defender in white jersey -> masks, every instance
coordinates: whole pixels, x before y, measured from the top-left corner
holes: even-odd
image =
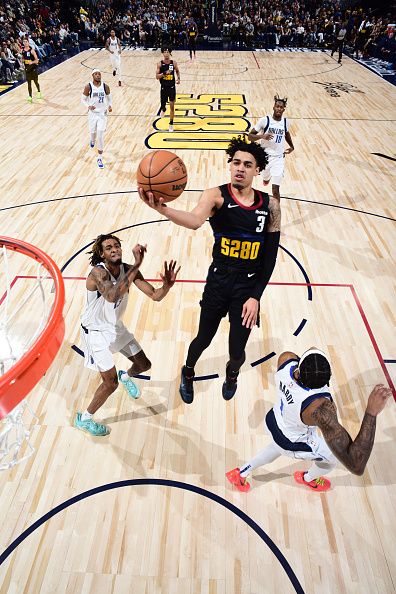
[[[337,414],[329,386],[331,374],[330,365],[324,353],[316,348],[311,348],[299,358],[294,352],[283,352],[278,359],[278,368],[275,376],[278,398],[276,403],[267,414],[265,420],[266,428],[273,441],[253,459],[242,466],[226,473],[227,479],[241,491],[247,491],[251,488],[246,478],[251,471],[259,467],[270,463],[282,455],[299,459],[314,460],[313,464],[307,472],[297,470],[294,474],[295,481],[315,491],[327,491],[331,485],[330,481],[322,476],[329,473],[336,465],[339,459],[352,473],[362,475],[374,444],[376,417],[383,408],[392,391],[378,384],[369,396],[366,412],[358,435],[354,441],[338,421]],[[317,426],[321,429],[323,437],[318,435]]]
[[[116,37],[114,29],[110,31],[110,37],[106,41],[105,48],[110,54],[110,59],[111,65],[113,72],[113,76],[117,76],[115,75],[118,74],[118,85],[122,87],[121,76],[121,45],[120,40]]]
[[[276,94],[275,99],[273,115],[268,115],[260,119],[255,127],[251,129],[248,137],[250,141],[255,141],[259,140],[261,145],[265,148],[269,158],[268,165],[261,173],[263,180],[263,184],[266,185],[272,180],[272,191],[274,198],[280,200],[280,186],[284,173],[284,163],[285,155],[291,153],[294,149],[293,142],[288,128],[287,119],[283,117],[287,102],[287,98],[281,98]],[[289,148],[285,149],[285,141],[289,144]]]
[[[123,383],[129,395],[134,398],[138,398],[139,390],[131,378],[149,369],[151,364],[141,347],[132,334],[125,326],[122,320],[127,305],[130,287],[133,282],[145,295],[158,302],[163,299],[175,282],[179,269],[176,270],[176,262],[164,263],[164,273],[160,275],[163,282],[162,287],[156,289],[144,279],[139,269],[144,257],[146,246],[136,245],[133,250],[135,261],[133,265],[123,263],[120,240],[112,235],[99,235],[94,243],[90,260],[93,267],[87,278],[86,285],[87,292],[85,308],[81,317],[81,340],[84,352],[85,366],[100,373],[102,381],[87,409],[83,413],[77,412],[74,422],[75,427],[97,436],[108,435],[109,428],[93,420],[93,415],[116,389],[119,381]],[[112,355],[118,351],[130,360],[132,364],[128,371],[116,371]]]
[[[84,88],[81,100],[82,104],[88,108],[88,122],[90,134],[90,147],[93,149],[97,140],[98,153],[97,164],[100,169],[104,168],[102,157],[104,148],[104,135],[107,125],[107,113],[112,113],[112,99],[109,86],[106,83],[102,82],[100,69],[94,69],[92,72],[92,83],[88,83]]]

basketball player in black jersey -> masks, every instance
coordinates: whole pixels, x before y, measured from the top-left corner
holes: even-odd
[[[180,73],[176,61],[171,60],[171,49],[168,47],[162,47],[161,51],[163,55],[163,59],[157,64],[156,75],[157,80],[159,80],[161,85],[160,102],[161,102],[160,113],[161,117],[165,116],[166,104],[169,99],[170,109],[169,132],[173,132],[174,107],[176,96],[176,90],[175,83],[180,84]],[[176,73],[177,78],[175,81],[175,74]]]
[[[226,367],[226,378],[222,389],[223,399],[230,400],[236,392],[239,370],[245,360],[245,349],[251,330],[258,322],[260,298],[271,277],[275,265],[279,243],[281,214],[279,201],[251,187],[253,180],[266,165],[268,160],[265,150],[257,144],[245,142],[244,136],[232,139],[226,151],[231,173],[231,183],[205,190],[201,196],[197,205],[190,213],[166,206],[161,199],[155,200],[152,194],[139,188],[139,195],[145,203],[174,223],[195,230],[202,226],[208,218],[214,234],[213,261],[210,266],[201,303],[201,312],[198,333],[189,348],[186,363],[182,370],[180,393],[184,403],[191,404],[194,396],[193,388],[194,367],[202,353],[210,344],[218,329],[221,319],[228,314],[230,323],[229,342],[229,360]]]
[[[42,97],[38,80],[38,75],[37,66],[39,62],[37,55],[34,49],[30,48],[29,39],[25,38],[23,41],[22,57],[25,69],[27,83],[28,85],[28,94],[29,92],[28,102],[32,103],[33,100],[32,95],[32,82],[33,80],[37,89],[37,98],[41,99]]]
[[[188,42],[188,47],[190,56],[190,60],[196,59],[196,43],[198,36],[198,28],[196,24],[191,17],[187,22],[186,34]]]

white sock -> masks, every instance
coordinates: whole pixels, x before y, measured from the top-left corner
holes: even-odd
[[[327,474],[333,470],[335,466],[331,464],[323,463],[321,465],[314,463],[304,475],[305,482],[310,482],[318,478]]]
[[[266,448],[261,451],[250,461],[244,465],[240,469],[240,474],[243,479],[253,470],[259,467],[270,463],[281,455],[281,450],[276,444],[272,443],[267,446]]]
[[[81,418],[82,421],[86,421],[91,419],[93,418],[93,414],[90,414],[87,410],[82,413]]]

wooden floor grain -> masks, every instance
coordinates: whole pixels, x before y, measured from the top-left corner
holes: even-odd
[[[86,51],[39,76],[44,98],[27,105],[25,85],[0,97],[0,140],[1,234],[31,241],[49,253],[64,270],[66,335],[60,354],[28,399],[40,420],[31,437],[37,452],[26,463],[1,473],[0,553],[31,524],[67,499],[102,485],[133,479],[165,479],[192,484],[222,497],[242,510],[266,532],[288,561],[305,592],[312,594],[389,594],[395,591],[396,573],[394,545],[396,497],[394,468],[396,428],[395,404],[391,401],[378,419],[375,447],[363,477],[356,477],[341,466],[331,474],[332,490],[319,496],[296,486],[291,473],[308,465],[283,458],[255,472],[249,495],[232,491],[223,474],[255,454],[269,442],[262,420],[275,399],[274,377],[276,357],[251,365],[272,352],[302,351],[314,344],[329,352],[333,369],[332,385],[342,421],[353,437],[357,434],[369,392],[376,383],[395,382],[395,163],[372,153],[396,157],[396,89],[347,57],[341,67],[326,53],[198,52],[196,62],[189,62],[187,52],[174,52],[181,74],[174,135],[166,133],[167,119],[158,120],[159,86],[155,80],[157,52],[125,51],[123,57],[124,85],[115,86],[106,52]],[[64,509],[31,534],[0,567],[0,591],[5,593],[262,594],[294,592],[293,586],[273,552],[246,523],[218,503],[199,494],[171,486],[143,484],[99,492]],[[197,374],[220,377],[196,383],[194,404],[185,406],[178,395],[179,371],[198,324],[199,302],[210,259],[212,239],[208,224],[195,232],[175,226],[138,201],[135,170],[151,142],[165,143],[186,161],[189,177],[187,189],[177,202],[180,208],[192,209],[203,189],[229,180],[224,150],[214,150],[226,132],[231,135],[271,111],[275,92],[288,97],[286,114],[296,149],[286,160],[286,175],[281,187],[283,227],[277,267],[262,300],[261,327],[253,331],[235,398],[226,404],[220,396],[227,358],[228,324],[226,320],[196,367]],[[182,265],[179,281],[162,303],[153,303],[133,288],[125,320],[152,361],[151,380],[139,380],[142,398],[132,402],[120,386],[97,415],[112,427],[109,437],[93,439],[71,427],[75,411],[86,407],[99,381],[70,346],[79,344],[79,318],[84,300],[84,278],[89,268],[86,246],[100,233],[118,231],[126,262],[136,241],[149,244],[142,272],[149,279],[157,279],[164,260],[175,257]],[[103,171],[98,170],[79,96],[94,67],[100,67],[114,97],[106,135]],[[349,84],[334,97],[326,90],[330,83]],[[14,291],[26,292],[31,279],[17,281]],[[18,274],[33,274],[27,263]],[[30,322],[35,313],[26,308],[26,320]],[[117,365],[125,367],[125,359],[117,354]],[[309,300],[307,280],[315,285]],[[294,335],[305,318],[304,330]]]

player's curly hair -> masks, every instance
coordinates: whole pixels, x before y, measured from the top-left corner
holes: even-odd
[[[111,234],[100,234],[96,239],[93,244],[92,250],[86,253],[93,255],[89,258],[90,265],[95,266],[103,261],[103,257],[101,255],[102,251],[102,244],[105,240],[112,239],[116,240],[121,246],[121,240],[117,237]]]
[[[283,97],[283,98],[278,95],[280,94],[276,94],[274,97],[275,104],[277,102],[282,102],[285,108],[286,108],[287,102],[287,97]]]
[[[237,151],[241,151],[250,153],[255,159],[258,167],[260,171],[264,169],[268,163],[268,156],[265,150],[258,144],[247,141],[246,135],[238,135],[237,137],[233,137],[230,142],[225,152],[229,157],[228,162],[232,161]]]
[[[331,370],[330,365],[326,357],[318,353],[311,353],[299,364],[300,382],[306,387],[312,389],[322,388],[329,383],[331,375]]]
[[[172,53],[172,49],[170,45],[163,45],[165,46],[161,46],[161,53],[165,53],[163,52],[168,51],[171,55]]]

